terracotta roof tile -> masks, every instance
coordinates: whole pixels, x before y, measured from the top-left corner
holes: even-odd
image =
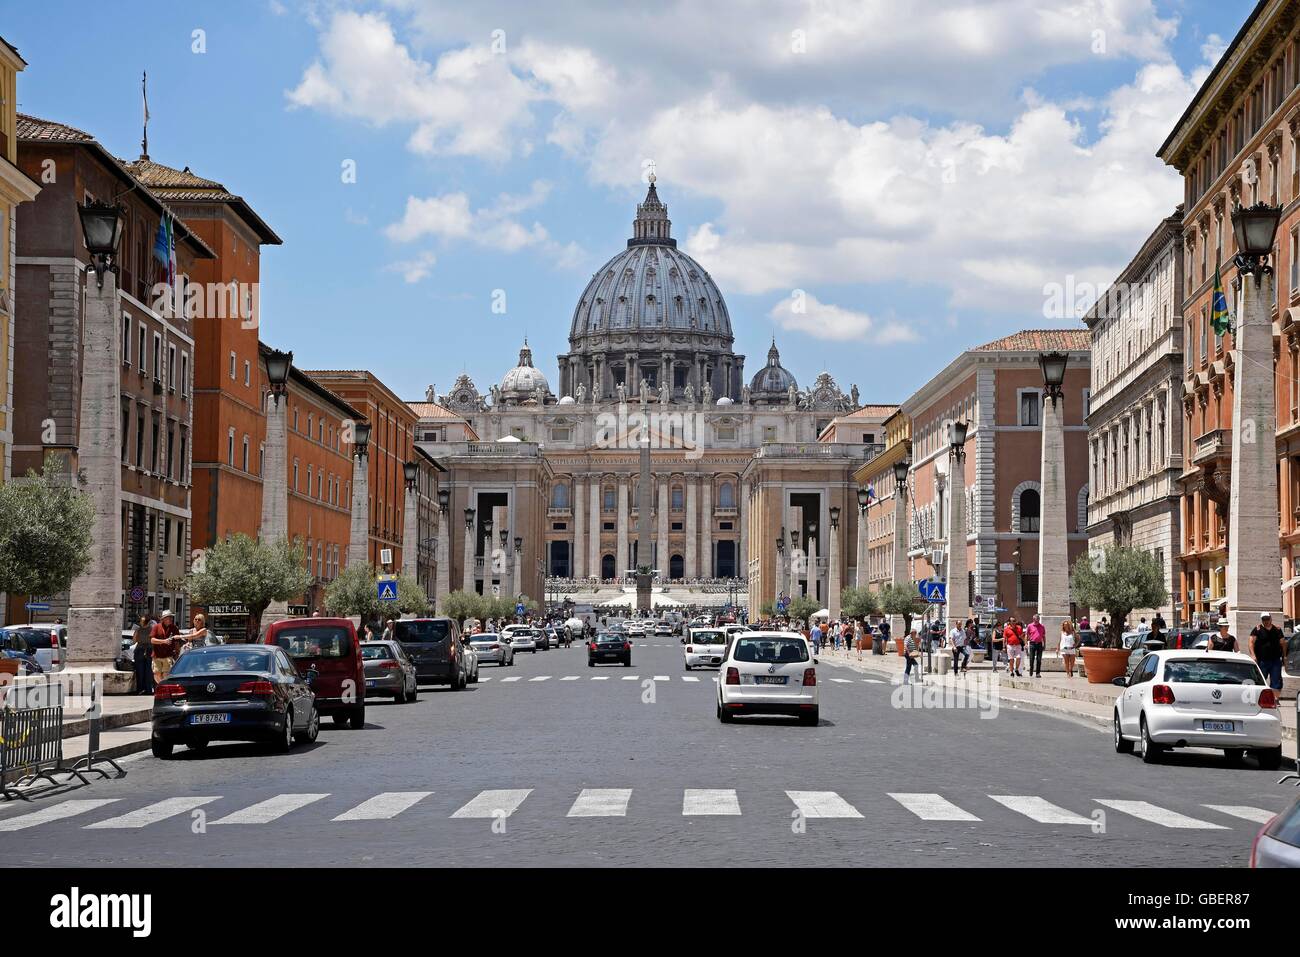
[[[51,142],[94,142],[95,138],[86,132],[67,125],[19,113],[17,117],[17,135],[19,140],[33,140]]]
[[[186,166],[182,171],[147,159],[140,159],[126,164],[141,181],[154,188],[171,188],[176,187],[224,190],[224,186],[217,182],[200,177],[190,171]]]
[[[875,404],[865,406],[850,413],[838,417],[838,419],[869,418],[886,417],[898,410],[899,406],[895,404]]]
[[[1090,340],[1090,332],[1086,329],[1042,329],[1038,330],[1023,330],[971,349],[972,352],[1002,352],[1089,351],[1091,347]]]
[[[407,402],[408,407],[421,419],[437,419],[464,420],[462,416],[436,403],[422,402]]]

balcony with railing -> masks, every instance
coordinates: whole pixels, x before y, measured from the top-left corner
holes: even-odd
[[[762,444],[755,455],[760,458],[777,459],[829,459],[848,458],[860,461],[870,460],[881,453],[885,447],[883,443],[866,444],[856,443],[824,443],[820,442],[798,443],[773,443]]]
[[[1197,466],[1230,456],[1232,445],[1232,429],[1215,429],[1204,433],[1195,439],[1192,457],[1192,464]]]

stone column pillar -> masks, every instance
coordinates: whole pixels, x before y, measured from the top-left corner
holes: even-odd
[[[575,579],[584,577],[584,572],[587,544],[585,539],[586,527],[587,503],[585,499],[585,476],[581,473],[573,473],[571,501],[574,521],[574,534],[571,573]]]
[[[1273,359],[1273,347],[1270,314],[1276,279],[1272,272],[1256,277],[1243,274],[1241,296],[1244,302],[1235,333],[1235,353],[1231,480],[1226,594],[1233,633],[1244,647],[1262,612],[1270,612],[1277,623],[1281,618],[1279,519],[1277,491]]]
[[[715,573],[713,558],[713,533],[714,529],[713,512],[713,490],[711,477],[707,477],[701,482],[703,503],[702,518],[700,525],[700,555],[699,560],[701,577],[708,578],[713,577]]]
[[[831,620],[837,620],[840,616],[841,573],[840,566],[840,547],[838,523],[832,522],[830,528],[829,536],[828,601],[827,607]]]
[[[477,513],[472,521],[467,521],[465,527],[465,538],[463,548],[463,579],[462,590],[470,594],[474,591],[475,571],[476,524],[479,520]]]
[[[1041,470],[1040,479],[1039,590],[1038,612],[1046,633],[1045,654],[1054,655],[1059,652],[1060,630],[1062,622],[1069,616],[1068,530],[1063,417],[1064,400],[1045,397],[1042,410]]]
[[[438,527],[439,543],[436,561],[435,609],[439,613],[445,613],[445,601],[450,589],[449,583],[451,558],[450,553],[450,510],[438,512]]]
[[[288,539],[287,435],[287,396],[277,397],[272,393],[267,413],[267,429],[263,462],[261,519],[258,537],[264,542],[270,543]],[[262,624],[266,625],[289,617],[287,601],[273,601],[262,615]]]
[[[671,497],[668,477],[661,477],[659,484],[656,537],[657,541],[657,560],[662,579],[668,580],[670,572],[670,550],[669,541]]]
[[[405,491],[403,511],[402,563],[401,568],[402,574],[418,578],[418,561],[420,548],[418,523],[419,507],[419,492],[417,487],[407,487]]]
[[[615,564],[615,578],[621,578],[626,570],[630,567],[629,530],[628,522],[630,505],[628,479],[627,475],[621,473],[618,477],[617,494],[617,529]]]
[[[908,490],[906,482],[895,488],[892,583],[898,585],[912,586],[907,555],[910,547],[910,530],[908,522],[907,497]],[[891,635],[900,640],[905,637],[902,633],[904,618],[900,615],[893,615],[891,619]]]
[[[774,576],[775,582],[774,608],[779,601],[786,590],[786,550],[779,550],[775,552],[775,572]]]
[[[359,448],[353,448],[354,466],[352,485],[351,526],[348,550],[348,566],[357,563],[367,563],[369,559],[369,540],[368,452]]]
[[[600,541],[602,533],[601,511],[602,477],[598,472],[591,475],[589,496],[590,518],[588,540],[588,575],[593,578],[599,579],[601,575]]]
[[[869,509],[859,507],[858,511],[859,515],[857,527],[854,586],[860,588],[867,586],[869,582],[869,575],[867,567],[868,557],[869,522],[868,517]]]
[[[117,354],[120,323],[116,275],[105,270],[102,289],[95,274],[88,271],[83,274],[85,296],[81,385],[77,446],[79,473],[71,477],[72,486],[90,498],[93,505],[90,564],[71,584],[68,629],[68,666],[113,672],[121,630],[124,625],[121,526],[122,488],[121,482],[119,365],[110,358]]]
[[[969,613],[968,590],[968,562],[965,505],[965,453],[949,453],[949,471],[947,483],[948,517],[947,541],[948,545],[947,576],[947,599],[945,614],[948,620],[967,617]]]
[[[749,524],[748,520],[750,512],[749,498],[752,490],[747,482],[740,485],[740,492],[737,499],[737,520],[740,531],[737,559],[737,577],[748,577]]]
[[[698,511],[697,490],[697,475],[689,473],[685,476],[686,484],[686,515],[684,524],[686,551],[684,558],[684,574],[687,579],[698,577],[698,566],[697,562],[698,544],[697,517]]]
[[[512,555],[513,567],[513,573],[512,596],[517,599],[522,595],[522,578],[523,552],[514,550],[514,545],[512,541],[505,547],[508,553]]]
[[[808,583],[808,597],[820,602],[817,585],[820,579],[817,558],[817,542],[815,538],[808,536],[806,544],[807,562],[806,579]]]

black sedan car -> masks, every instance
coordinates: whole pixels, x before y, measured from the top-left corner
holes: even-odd
[[[295,742],[310,743],[318,737],[320,719],[312,688],[314,675],[301,676],[285,652],[277,646],[240,645],[191,648],[178,658],[170,674],[155,690],[152,720],[152,752],[157,758],[169,758],[176,744],[183,744],[192,750],[202,750],[212,741],[267,741],[280,751],[289,751]]]
[[[588,644],[588,667],[593,667],[598,663],[622,663],[624,667],[630,667],[632,645],[627,635],[621,633],[607,632],[600,632]]]

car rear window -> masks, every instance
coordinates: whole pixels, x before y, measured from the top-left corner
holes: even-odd
[[[291,658],[342,658],[348,655],[351,650],[351,640],[347,630],[337,626],[317,626],[288,629],[276,633],[276,644],[287,652]]]
[[[181,676],[233,672],[266,672],[272,670],[272,656],[270,652],[251,649],[232,650],[224,649],[211,653],[193,650],[180,656],[170,673],[173,676]]]
[[[1165,662],[1164,680],[1170,682],[1212,684],[1256,685],[1263,683],[1262,676],[1258,668],[1253,662],[1230,659],[1202,658],[1198,659],[1172,659]]]
[[[718,631],[703,631],[692,634],[691,641],[698,644],[724,644],[726,640],[726,636],[724,632]]]
[[[386,645],[374,644],[363,644],[361,647],[361,653],[363,660],[384,660],[391,659],[393,656],[390,650]]]
[[[399,621],[394,624],[394,637],[399,641],[409,643],[436,643],[446,640],[450,633],[450,623],[446,621],[432,620],[422,621]]]
[[[735,660],[743,662],[770,663],[785,663],[804,662],[809,659],[807,644],[800,638],[744,637],[737,637],[735,650],[733,656]]]
[[[8,629],[7,634],[20,636],[32,649],[52,647],[51,633],[50,629],[32,628]]]

